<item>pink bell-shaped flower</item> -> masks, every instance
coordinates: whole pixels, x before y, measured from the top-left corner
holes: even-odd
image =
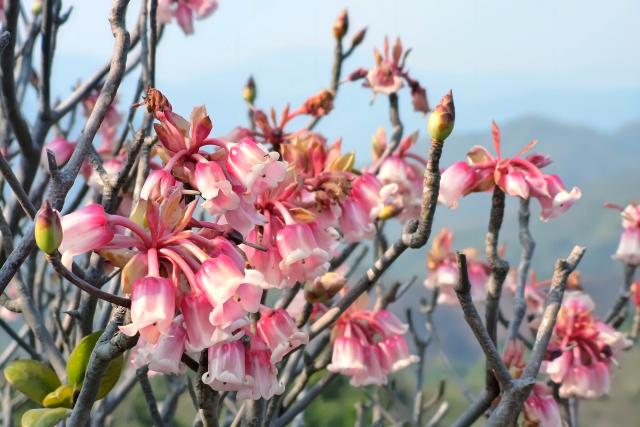
[[[299,224],[294,223],[287,225],[277,233],[276,240],[278,249],[282,258],[279,266],[282,273],[295,281],[305,282],[323,274],[328,271],[330,255],[324,250],[319,247],[315,239],[312,231],[308,224],[301,223]]]
[[[167,279],[159,277],[148,276],[136,280],[132,286],[131,305],[131,313],[132,323],[124,326],[120,326],[120,330],[125,334],[129,336],[134,336],[137,332],[148,342],[154,344],[158,341],[160,335],[167,332],[173,321],[175,312],[175,289],[172,283]]]
[[[63,239],[59,249],[63,253],[73,256],[98,249],[107,244],[114,238],[114,231],[102,206],[98,204],[92,204],[66,215],[62,216],[61,223],[63,234]]]
[[[334,342],[331,362],[326,368],[331,372],[338,372],[347,375],[356,375],[365,369],[364,358],[364,352],[363,347],[358,338],[344,335],[336,338]]]
[[[308,335],[304,332],[298,329],[293,319],[285,309],[279,309],[269,312],[263,313],[260,319],[257,323],[257,330],[259,335],[264,341],[271,351],[271,363],[274,364],[282,360],[284,356],[299,346],[304,345],[308,343]]]
[[[203,198],[206,200],[205,207],[210,214],[215,215],[219,215],[223,214],[227,211],[237,209],[240,203],[240,197],[234,192],[231,182],[227,180],[226,176],[220,165],[216,162],[201,162],[196,164],[195,173],[195,183]]]
[[[410,355],[407,343],[405,337],[401,335],[393,335],[378,344],[382,355],[382,359],[385,369],[391,372],[395,372],[419,361],[418,357],[414,355]]]
[[[181,358],[185,350],[186,332],[182,324],[182,316],[177,316],[172,323],[167,332],[161,335],[149,356],[148,364],[150,370],[167,374],[177,374],[181,373]]]
[[[238,398],[256,400],[261,398],[265,399],[269,399],[284,392],[284,384],[279,381],[277,375],[277,370],[271,359],[271,354],[267,346],[259,337],[252,335],[246,352],[245,363],[245,367],[248,385],[238,392]]]
[[[196,275],[197,284],[207,297],[214,308],[221,305],[231,298],[236,292],[241,284],[249,284],[261,287],[265,286],[262,274],[256,270],[246,269],[241,267],[230,257],[224,254],[220,254],[215,258],[209,259],[202,263],[200,269]]]
[[[226,164],[228,170],[238,181],[242,183],[248,192],[254,195],[258,195],[269,189],[275,188],[277,184],[283,180],[286,172],[286,163],[278,160],[280,156],[276,151],[267,152],[254,141],[250,139],[245,139],[237,143],[230,143],[229,154]]]
[[[176,185],[176,180],[170,172],[163,169],[159,169],[151,172],[147,178],[140,192],[140,198],[144,200],[156,200],[168,194],[170,189]]]
[[[187,338],[186,346],[189,351],[194,352],[198,352],[212,345],[215,328],[209,319],[213,307],[204,294],[191,292],[183,297],[181,303],[181,311],[183,315]]]
[[[443,171],[440,183],[439,202],[444,204],[451,209],[456,209],[459,204],[459,199],[470,192],[472,188],[476,185],[477,176],[474,168],[470,166],[465,162],[456,162]]]
[[[212,388],[219,391],[238,391],[245,387],[247,379],[245,373],[245,345],[240,341],[233,341],[228,343],[217,344],[209,348],[208,353],[208,371],[203,375],[202,379],[203,383],[207,384]]]

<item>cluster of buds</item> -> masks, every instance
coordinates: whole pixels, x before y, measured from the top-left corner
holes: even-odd
[[[368,70],[364,68],[359,69],[352,72],[348,79],[354,81],[362,79],[366,79],[364,85],[371,88],[375,94],[380,93],[387,95],[395,94],[401,90],[406,82],[411,92],[412,102],[415,111],[427,114],[430,110],[425,88],[415,79],[411,77],[405,67],[405,63],[410,50],[404,50],[402,43],[398,37],[395,43],[391,48],[388,38],[385,38],[382,53],[378,50],[374,49],[374,54],[375,65]]]
[[[194,33],[194,27],[193,25],[194,19],[203,19],[209,17],[217,10],[218,4],[218,0],[159,0],[157,8],[157,20],[158,24],[166,24],[171,22],[175,18],[179,26],[186,35],[190,35]]]
[[[355,386],[375,385],[382,385],[387,383],[387,376],[391,373],[404,368],[418,361],[416,356],[410,355],[405,337],[408,327],[389,311],[383,309],[373,310],[366,309],[366,301],[358,301],[345,312],[338,320],[332,332],[333,350],[331,362],[327,367],[328,371],[340,373],[351,378],[350,383]]]
[[[547,156],[535,154],[523,158],[522,155],[532,148],[538,141],[533,141],[512,158],[503,158],[501,154],[501,141],[499,127],[494,122],[493,127],[493,140],[497,157],[492,156],[483,146],[474,146],[467,154],[467,162],[457,162],[449,167],[442,173],[439,200],[451,208],[456,208],[461,197],[474,192],[481,192],[490,191],[496,186],[509,195],[526,199],[534,197],[538,200],[541,206],[541,219],[545,221],[560,215],[570,208],[581,196],[580,188],[573,187],[569,192],[558,175],[551,175],[543,173],[540,169],[551,163],[551,159]]]
[[[424,283],[428,289],[438,289],[437,303],[442,304],[456,304],[458,300],[455,293],[455,287],[459,280],[459,273],[455,253],[452,249],[453,233],[444,227],[435,239],[427,256],[427,263],[428,275]],[[471,287],[470,293],[474,301],[478,302],[485,300],[485,292],[490,272],[490,268],[488,264],[477,259],[475,249],[465,249],[464,252],[467,258],[467,265],[468,275]]]
[[[595,305],[588,295],[580,291],[569,291],[566,295],[558,315],[553,333],[541,371],[547,373],[552,381],[559,384],[559,396],[565,398],[569,397],[585,399],[594,399],[609,393],[611,381],[612,369],[621,353],[629,344],[625,336],[597,318],[593,312]]]
[[[623,208],[620,206],[609,204],[605,205],[607,207],[621,211],[622,225],[623,229],[618,247],[614,255],[614,258],[626,264],[633,265],[640,265],[640,205],[632,201],[627,207]]]

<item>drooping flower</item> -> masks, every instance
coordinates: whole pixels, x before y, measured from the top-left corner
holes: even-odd
[[[102,205],[96,204],[90,204],[85,207],[66,215],[62,216],[61,222],[63,234],[63,238],[60,247],[60,252],[74,256],[100,248],[108,244],[114,237],[114,230],[110,223]]]
[[[403,324],[397,317],[387,310],[369,310],[360,308],[361,304],[356,303],[349,308],[338,320],[332,332],[333,342],[332,360],[327,369],[332,372],[336,372],[351,377],[350,384],[356,386],[361,386],[373,384],[381,385],[386,383],[389,374],[406,367],[416,362],[418,358],[409,354],[408,347],[404,335],[407,330],[407,325]]]
[[[455,253],[452,249],[453,233],[444,227],[437,236],[427,257],[427,263],[428,275],[424,283],[428,289],[438,289],[438,304],[456,304],[458,300],[454,289],[458,282],[459,275]],[[476,301],[483,301],[485,297],[485,291],[490,271],[488,264],[477,259],[475,250],[471,249],[463,250],[467,256],[467,265],[468,275],[471,286],[471,296]]]
[[[229,172],[240,182],[241,182],[248,192],[254,195],[258,195],[269,189],[274,188],[284,178],[286,170],[286,164],[278,160],[280,156],[277,152],[272,151],[268,152],[251,139],[245,139],[237,143],[230,143],[229,154],[226,165]]]
[[[208,371],[202,376],[202,382],[219,391],[238,391],[242,389],[247,385],[247,380],[245,366],[245,344],[238,340],[232,342],[217,344],[209,347],[208,354]]]
[[[258,334],[266,344],[271,351],[271,364],[277,363],[287,354],[299,346],[308,343],[308,335],[297,328],[293,319],[285,309],[278,309],[263,312],[257,324],[257,328]]]
[[[532,141],[513,157],[509,158],[502,157],[500,130],[494,121],[493,126],[493,140],[497,156],[493,156],[483,146],[474,146],[467,154],[467,162],[457,162],[442,172],[440,201],[452,209],[457,207],[459,198],[474,192],[491,191],[496,185],[508,195],[525,199],[532,197],[538,199],[542,209],[540,218],[544,221],[556,217],[567,211],[581,196],[581,190],[577,187],[573,187],[570,191],[566,188],[559,176],[546,174],[541,171],[542,167],[547,166],[551,160],[546,156],[533,154],[525,158],[522,155],[536,145],[537,141]]]
[[[137,333],[149,343],[154,344],[157,342],[160,336],[168,331],[174,318],[175,312],[175,289],[173,284],[168,279],[159,277],[147,276],[136,281],[133,285],[131,300],[131,316],[132,320],[131,324],[120,326],[120,330],[125,334],[129,336],[133,336]]]
[[[640,205],[633,202],[624,208],[614,205],[605,205],[608,207],[622,211],[621,212],[623,230],[621,236],[617,250],[613,257],[618,260],[627,264],[636,265],[640,265]]]

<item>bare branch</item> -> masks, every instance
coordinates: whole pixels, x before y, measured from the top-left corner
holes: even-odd
[[[57,252],[53,255],[47,256],[48,262],[53,266],[54,270],[64,277],[76,286],[91,295],[95,297],[116,305],[128,308],[131,307],[131,299],[120,297],[106,292],[82,279],[66,268],[62,263],[60,258],[60,254]]]
[[[467,267],[466,256],[461,252],[457,252],[457,259],[459,275],[459,280],[455,290],[457,296],[466,321],[484,352],[490,372],[492,372],[501,387],[504,389],[510,388],[512,378],[501,357],[497,350],[494,342],[487,329],[483,323],[472,301],[470,291],[470,284],[467,271]]]
[[[519,218],[519,238],[523,249],[518,269],[518,281],[515,296],[513,317],[509,323],[507,341],[518,339],[520,328],[523,319],[526,313],[525,288],[528,278],[532,258],[535,247],[535,243],[529,230],[529,226],[530,210],[529,212],[530,199],[520,199]]]
[[[142,389],[144,397],[146,401],[152,419],[154,423],[155,427],[164,427],[164,423],[162,418],[159,412],[156,399],[154,395],[148,378],[148,374],[149,370],[148,365],[144,365],[136,369],[136,375]]]

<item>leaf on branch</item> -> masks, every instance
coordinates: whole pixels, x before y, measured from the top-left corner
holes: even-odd
[[[42,409],[34,409],[26,411],[23,415],[21,421],[21,427],[52,427],[69,416],[71,414],[71,410],[66,408],[56,408],[54,409],[48,408]]]
[[[16,360],[8,365],[4,370],[4,375],[7,381],[16,389],[37,403],[42,404],[43,399],[51,392],[57,389],[62,384],[52,368],[41,362],[33,360]]]
[[[78,344],[69,357],[67,364],[67,377],[69,385],[76,391],[81,389],[92,352],[103,331],[96,331],[82,339]],[[123,365],[123,356],[121,355],[112,360],[107,368],[101,381],[97,395],[96,400],[102,399],[116,384],[120,376]]]
[[[73,399],[74,391],[72,387],[66,384],[63,384],[53,391],[46,395],[42,401],[43,406],[46,408],[73,408]]]

